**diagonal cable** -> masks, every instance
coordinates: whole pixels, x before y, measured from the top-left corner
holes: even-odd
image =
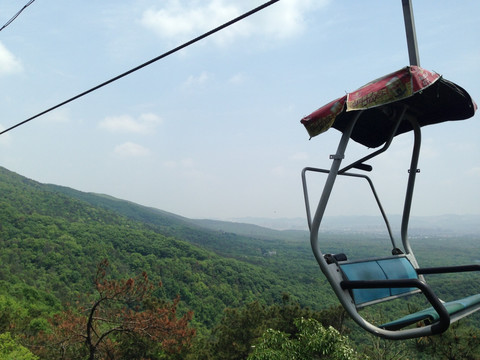
[[[13,22],[28,6],[32,4],[35,0],[30,0],[27,4],[22,7],[22,9],[21,9],[0,28],[0,32],[1,31]]]
[[[240,21],[272,5],[281,0],[271,0],[215,28],[191,40],[148,61],[129,70],[106,81],[85,91],[62,102],[39,113],[8,128],[0,132],[1,135],[29,122],[43,115],[52,111],[73,101],[99,89],[128,75],[141,69],[164,58],[201,40]]]

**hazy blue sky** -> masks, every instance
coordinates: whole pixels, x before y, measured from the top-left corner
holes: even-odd
[[[68,186],[83,191],[103,193],[193,218],[272,217],[304,217],[300,172],[304,166],[330,166],[329,154],[334,152],[340,133],[332,130],[311,140],[299,120],[322,105],[378,77],[409,65],[401,0],[282,0],[267,9],[228,29],[68,105],[35,120],[0,137],[0,165],[37,181]],[[70,1],[37,0],[0,34],[0,127],[6,128],[146,61],[262,3],[258,0],[136,0]],[[413,215],[444,214],[480,214],[480,123],[478,114],[472,119],[424,128],[422,152]],[[479,104],[480,100],[480,1],[422,0],[413,1],[421,65],[464,87]],[[388,213],[399,213],[407,173],[411,134],[399,136],[393,149],[373,165],[380,170],[378,189]],[[338,187],[328,214],[371,214],[355,186]],[[0,1],[0,21],[3,25],[26,1]],[[363,151],[360,146],[350,146],[353,156]]]

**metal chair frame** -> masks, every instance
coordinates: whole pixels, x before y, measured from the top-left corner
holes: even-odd
[[[341,303],[355,322],[371,333],[380,337],[395,340],[421,337],[441,333],[448,329],[449,324],[480,309],[480,303],[453,314],[449,313],[444,305],[424,279],[423,274],[433,274],[470,271],[480,271],[480,265],[428,268],[420,269],[409,242],[408,227],[418,163],[421,143],[421,129],[413,113],[410,113],[407,105],[403,105],[400,115],[391,130],[390,136],[383,147],[356,161],[345,167],[341,167],[352,132],[359,118],[364,115],[364,111],[359,111],[351,120],[347,127],[343,132],[335,154],[330,156],[332,163],[329,170],[309,167],[304,168],[302,172],[302,179],[311,246],[315,257],[322,271],[328,280]],[[386,226],[393,247],[392,252],[393,257],[406,257],[419,276],[415,279],[361,280],[352,281],[347,279],[341,269],[342,261],[332,261],[332,255],[322,253],[320,248],[319,231],[331,193],[338,176],[356,177],[365,179],[369,184]],[[390,146],[399,126],[402,121],[409,121],[413,129],[414,141],[409,171],[401,224],[401,238],[403,250],[399,249],[392,233],[390,224],[371,180],[366,174],[347,172],[354,168],[370,171],[371,167],[364,162],[386,151]],[[396,330],[389,330],[370,323],[361,316],[358,311],[363,305],[356,305],[352,293],[352,289],[373,289],[375,288],[414,288],[418,289],[401,295],[419,292],[423,293],[439,316],[439,320],[431,324],[421,327]],[[318,172],[327,174],[327,178],[316,209],[312,219],[306,177],[306,172]],[[384,300],[396,298],[391,296]]]

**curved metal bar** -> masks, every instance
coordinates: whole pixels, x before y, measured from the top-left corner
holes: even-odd
[[[401,113],[396,122],[392,128],[390,135],[388,139],[385,143],[383,147],[376,151],[366,156],[339,170],[340,175],[341,174],[347,171],[380,154],[386,151],[390,146],[397,132],[398,128],[400,124],[404,119],[407,108],[408,106],[404,105]]]
[[[305,205],[306,209],[307,221],[310,232],[311,230],[311,212],[309,198],[307,185],[306,176],[306,172],[309,171],[316,171],[316,169],[311,167],[307,167],[302,170],[301,177],[302,175],[302,181],[304,197]],[[326,173],[328,173],[328,170],[325,170]]]
[[[359,111],[344,132],[342,136],[335,155],[330,157],[334,160],[329,171],[315,214],[310,225],[310,241],[312,250],[318,264],[322,272],[326,277],[343,306],[352,317],[358,315],[357,311],[348,291],[341,288],[340,283],[342,279],[340,273],[336,264],[329,265],[324,258],[318,243],[319,228],[324,215],[327,204],[341,163],[352,131],[356,123],[363,111]]]
[[[356,123],[364,111],[358,112],[344,130],[336,153],[330,157],[333,161],[330,170],[306,168],[302,171],[302,176],[308,224],[310,229],[310,240],[313,253],[322,271],[327,278],[341,303],[353,320],[366,330],[378,336],[389,339],[407,339],[441,333],[450,326],[450,317],[445,307],[420,275],[420,279],[356,281],[345,281],[337,263],[327,263],[319,247],[319,230],[337,175],[343,175],[361,177],[367,179],[374,193],[375,198],[381,209],[382,216],[386,217],[370,179],[364,175],[346,173],[345,171],[385,151],[389,146],[398,128],[406,113],[407,107],[403,107],[402,115],[392,130],[391,137],[383,148],[363,158],[340,170],[340,166],[349,140]],[[414,287],[419,288],[440,316],[439,321],[421,328],[398,330],[394,331],[380,328],[368,322],[360,315],[350,292],[354,288],[380,288],[382,287]],[[414,131],[415,139],[403,212],[401,233],[404,250],[415,268],[419,268],[409,244],[407,234],[415,177],[417,170],[418,161],[421,139],[420,128],[415,119],[409,118]],[[322,193],[313,218],[311,213],[306,182],[306,172],[310,170],[322,172],[328,174]],[[392,244],[396,247],[393,239]]]
[[[440,317],[438,321],[423,328],[412,329],[391,331],[380,328],[370,323],[360,322],[359,325],[369,331],[385,338],[394,339],[406,339],[421,336],[420,333],[426,332],[430,335],[439,334],[447,330],[450,324],[450,315],[443,304],[428,285],[418,279],[397,279],[393,280],[379,280],[357,281],[351,281],[345,280],[341,282],[342,289],[362,289],[385,288],[403,288],[416,287],[420,289]]]
[[[326,181],[314,216],[311,222],[310,235],[310,239],[312,250],[316,259],[319,264],[322,271],[328,278],[327,264],[323,257],[323,255],[318,245],[318,236],[319,228],[325,212],[328,201],[342,161],[344,157],[345,152],[350,136],[357,121],[363,112],[364,111],[359,111],[343,133],[335,155],[331,156],[333,161]]]

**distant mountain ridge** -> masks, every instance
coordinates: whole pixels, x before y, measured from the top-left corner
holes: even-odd
[[[135,221],[140,221],[163,227],[167,234],[176,235],[174,229],[180,227],[188,228],[197,231],[201,229],[208,231],[223,232],[266,240],[308,240],[308,227],[306,218],[263,218],[253,217],[233,218],[224,220],[206,219],[191,219],[156,208],[141,205],[104,194],[82,192],[65,186],[50,184],[41,184],[29,179],[22,177],[24,182],[28,182],[49,191],[66,195],[96,206],[117,212]],[[410,220],[409,232],[411,236],[443,235],[471,235],[480,234],[480,215],[465,215],[448,214],[439,216],[412,216]],[[385,226],[380,217],[374,216],[327,216],[322,223],[321,231],[345,233],[353,233],[360,232],[364,233],[385,231]],[[389,217],[393,231],[399,231],[401,219],[400,215],[394,215]],[[8,169],[3,170],[10,173]]]
[[[60,192],[87,202],[95,206],[99,206],[112,210],[117,211],[134,220],[153,222],[158,225],[163,222],[170,225],[174,224],[217,231],[221,231],[251,237],[265,239],[301,240],[308,239],[308,226],[306,218],[266,218],[252,217],[234,218],[222,220],[208,219],[191,219],[156,208],[143,206],[126,200],[122,200],[105,194],[87,193],[57,185],[49,184],[45,186],[55,192]],[[469,215],[446,214],[435,216],[411,216],[409,230],[411,236],[444,235],[469,235],[480,234],[480,215],[473,214]],[[358,215],[356,216],[326,216],[322,224],[321,231],[348,233],[355,233],[384,232],[386,228],[380,216],[370,216]],[[401,215],[390,215],[389,220],[393,231],[400,231]]]
[[[435,216],[411,216],[409,226],[411,234],[436,235],[440,234],[445,235],[453,234],[460,235],[469,235],[480,234],[480,215],[471,214],[469,215],[446,214]],[[385,230],[385,226],[381,218],[376,216],[326,216],[322,223],[321,231],[358,232],[377,232]],[[306,218],[286,218],[276,219],[248,217],[246,218],[240,218],[228,219],[234,222],[241,223],[246,223],[277,230],[285,231],[289,230],[300,231],[308,231],[308,227]],[[393,230],[400,231],[401,215],[392,215],[388,217]]]

